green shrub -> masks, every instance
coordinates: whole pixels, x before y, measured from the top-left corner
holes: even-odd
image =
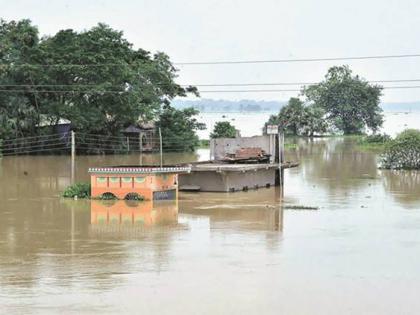
[[[90,198],[91,188],[90,184],[84,183],[76,183],[66,188],[64,192],[63,193],[63,197],[68,198],[75,198],[73,197],[82,198]]]
[[[391,139],[391,137],[389,135],[385,134],[371,134],[373,135],[369,135],[362,138],[358,141],[361,144],[384,144],[390,141]]]
[[[381,168],[390,169],[420,169],[420,130],[412,129],[407,129],[401,133],[394,139],[387,143],[385,149],[380,158],[380,162]]]

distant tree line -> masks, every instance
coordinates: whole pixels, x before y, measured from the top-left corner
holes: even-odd
[[[8,139],[40,135],[51,131],[46,128],[39,128],[42,122],[48,121],[48,125],[54,126],[62,119],[70,120],[74,129],[81,130],[85,133],[100,134],[106,136],[117,135],[126,127],[139,121],[155,121],[162,129],[162,133],[179,140],[180,148],[187,150],[194,148],[199,143],[194,131],[204,127],[192,118],[197,112],[191,109],[176,110],[170,106],[172,99],[190,93],[198,95],[197,89],[191,86],[184,88],[174,82],[178,73],[166,54],[159,52],[154,54],[142,49],[134,49],[132,44],[125,39],[122,32],[115,30],[104,24],[100,24],[86,31],[78,32],[71,29],[61,30],[54,35],[41,37],[37,28],[29,20],[9,21],[0,20],[0,139]]]
[[[356,75],[354,75],[348,66],[336,66],[329,69],[327,74],[322,82],[303,88],[301,95],[304,99],[304,101],[299,98],[291,98],[286,106],[282,107],[279,114],[271,116],[265,125],[272,124],[278,124],[288,135],[313,136],[317,134],[323,134],[327,132],[340,132],[344,134],[362,134],[367,128],[375,132],[382,126],[383,122],[382,110],[379,105],[383,87],[377,85],[373,85]]]

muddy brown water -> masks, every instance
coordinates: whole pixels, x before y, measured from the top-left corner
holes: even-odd
[[[287,158],[301,161],[300,168],[287,170],[283,205],[319,207],[318,210],[284,210],[279,205],[279,191],[275,188],[229,194],[213,193],[181,193],[179,202],[152,205],[145,203],[105,203],[82,200],[64,200],[59,196],[70,180],[70,161],[68,157],[7,157],[0,160],[0,314],[300,314],[419,314],[420,307],[420,173],[382,171],[377,168],[376,153],[358,150],[350,140],[334,138],[311,141],[299,140],[299,149],[288,151]],[[77,157],[77,181],[88,181],[87,167],[94,166],[138,163],[139,155],[125,156]],[[165,156],[165,162],[190,161],[207,158],[205,149],[198,154],[174,154]],[[144,156],[144,163],[158,162],[159,156]]]

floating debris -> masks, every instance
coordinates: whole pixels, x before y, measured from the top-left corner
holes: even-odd
[[[295,205],[284,205],[283,208],[285,210],[319,210],[319,207],[313,206]]]

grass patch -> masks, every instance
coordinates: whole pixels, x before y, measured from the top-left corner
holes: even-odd
[[[90,198],[91,187],[90,184],[86,183],[77,183],[67,187],[63,193],[63,197],[68,198],[73,198],[78,197],[76,198],[86,199]]]

